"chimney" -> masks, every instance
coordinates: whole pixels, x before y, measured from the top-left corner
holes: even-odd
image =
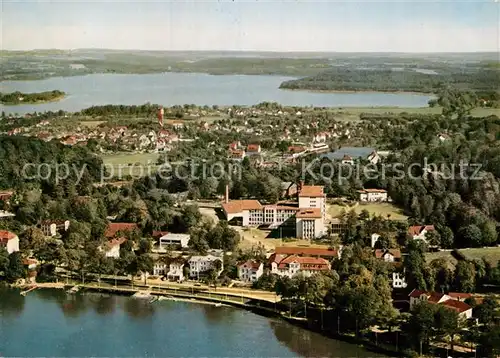
[[[230,185],[226,184],[225,189],[225,203],[228,203],[229,201],[229,186]]]

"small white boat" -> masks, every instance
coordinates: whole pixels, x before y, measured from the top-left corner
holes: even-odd
[[[146,291],[138,291],[131,297],[140,298],[147,298],[147,299],[151,298],[151,296],[150,292]]]

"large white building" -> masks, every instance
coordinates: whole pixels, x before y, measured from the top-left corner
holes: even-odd
[[[187,234],[164,233],[158,240],[160,250],[164,250],[168,247],[174,248],[177,247],[183,248],[187,248],[190,240],[190,236],[191,235]]]
[[[287,256],[288,255],[273,254],[270,258],[271,273],[291,278],[300,273],[301,275],[309,276],[317,272],[326,271],[330,270],[330,264],[326,259],[315,257],[305,257],[293,255]]]
[[[189,274],[191,278],[199,278],[199,276],[203,274],[207,271],[213,268],[216,268],[216,261],[220,261],[220,269],[218,273],[219,275],[223,269],[223,262],[222,258],[217,256],[211,255],[206,255],[204,256],[193,256],[188,260],[189,268]]]
[[[5,230],[0,230],[0,247],[4,247],[6,249],[9,254],[19,251],[19,239],[17,235],[9,231]]]
[[[324,194],[322,186],[306,186],[301,184],[298,191],[298,206],[288,205],[263,205],[257,200],[229,200],[227,188],[224,204],[222,202],[222,209],[227,220],[230,221],[236,218],[240,218],[243,226],[257,226],[265,224],[271,227],[276,227],[293,219],[296,230],[296,236],[309,239],[323,236],[326,232],[324,223],[326,216],[326,195]]]
[[[296,217],[296,235],[298,238],[309,239],[313,239],[325,235],[325,230],[323,216],[319,208],[314,208],[310,209],[301,209],[297,212]]]

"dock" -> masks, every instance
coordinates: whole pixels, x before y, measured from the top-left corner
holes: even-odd
[[[35,285],[28,288],[29,289],[20,292],[21,295],[24,296],[25,296],[30,292],[38,288],[39,287]]]

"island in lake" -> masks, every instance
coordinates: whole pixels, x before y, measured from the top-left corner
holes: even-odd
[[[27,104],[51,102],[59,100],[65,97],[66,93],[62,91],[56,90],[49,91],[34,93],[24,93],[17,91],[9,93],[0,93],[0,103],[7,105]]]

